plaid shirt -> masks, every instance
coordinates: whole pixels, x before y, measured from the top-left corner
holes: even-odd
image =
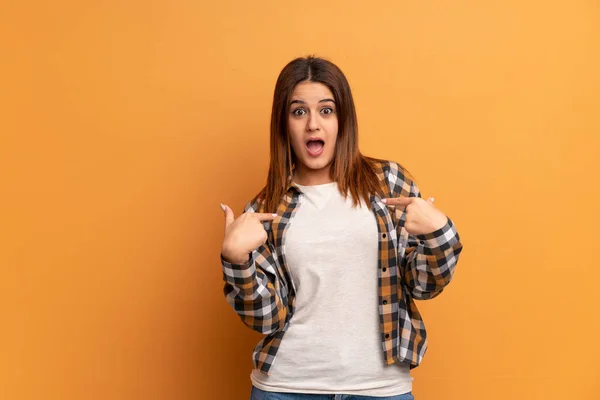
[[[370,201],[378,229],[379,254],[378,267],[378,308],[380,324],[380,335],[385,363],[392,364],[397,361],[415,367],[419,365],[427,349],[427,340],[425,327],[414,300],[430,299],[438,295],[451,280],[462,246],[459,236],[452,221],[448,218],[446,225],[434,232],[423,235],[410,235],[404,227],[406,215],[403,206],[386,206],[378,195],[370,195]],[[282,339],[293,318],[295,307],[295,287],[285,261],[284,245],[286,228],[298,208],[301,191],[291,183],[277,208],[278,218],[263,224],[268,233],[268,241],[251,253],[249,261],[242,265],[228,263],[221,257],[225,283],[224,292],[226,299],[247,326],[266,335],[257,345],[253,353],[254,366],[267,375],[273,365]],[[387,197],[421,197],[420,192],[410,175],[398,163],[380,160],[373,163],[383,191]],[[257,212],[260,203],[255,201],[246,206],[245,212]]]

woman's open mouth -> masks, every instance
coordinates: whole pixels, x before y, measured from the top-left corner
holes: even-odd
[[[307,140],[306,144],[306,148],[309,155],[313,157],[317,157],[323,153],[325,143],[322,139],[314,137],[312,137]]]

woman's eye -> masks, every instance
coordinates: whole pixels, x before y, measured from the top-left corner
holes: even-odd
[[[321,110],[321,113],[326,114],[331,114],[333,113],[333,109],[332,108],[326,107]]]
[[[293,110],[292,113],[295,116],[301,116],[307,113],[306,112],[304,109],[300,108]]]

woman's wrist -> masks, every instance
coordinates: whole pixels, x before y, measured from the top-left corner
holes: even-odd
[[[244,264],[248,262],[250,258],[249,253],[245,253],[241,254],[239,252],[231,251],[225,247],[223,247],[222,250],[221,255],[224,260],[232,264]]]

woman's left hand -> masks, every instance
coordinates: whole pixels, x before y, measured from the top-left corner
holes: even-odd
[[[435,207],[433,204],[434,199],[432,198],[425,200],[419,197],[399,197],[395,198],[388,198],[381,200],[387,205],[405,206],[406,220],[404,226],[408,233],[415,235],[429,234],[441,228],[446,224],[448,219],[446,215]]]

